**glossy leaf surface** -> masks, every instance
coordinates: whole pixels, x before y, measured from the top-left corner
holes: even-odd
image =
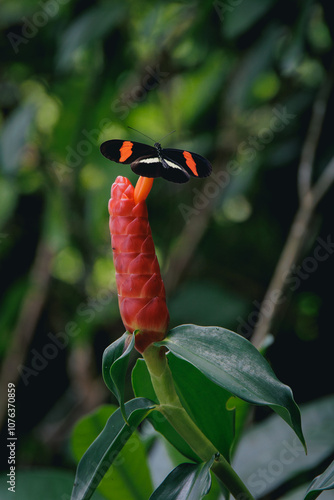
[[[334,490],[334,460],[322,474],[316,477],[312,482],[309,488],[305,497],[305,500],[313,500],[317,498],[323,491],[328,490]]]
[[[103,376],[105,383],[118,400],[124,418],[125,418],[124,407],[124,400],[125,378],[127,368],[130,354],[134,346],[134,336],[125,332],[122,336],[106,348],[103,354],[102,369]]]
[[[182,325],[171,330],[167,335],[164,340],[156,344],[160,346],[164,345],[175,355],[187,361],[196,367],[213,382],[248,402],[261,405],[268,405],[284,419],[294,430],[305,447],[305,443],[301,427],[301,422],[299,409],[295,402],[290,388],[278,380],[268,363],[250,342],[234,332],[218,327],[205,327],[193,325]]]
[[[149,500],[186,500],[199,500],[205,496],[210,489],[211,483],[210,468],[212,464],[213,460],[208,463],[194,464],[185,463],[180,465],[173,470],[151,496]]]
[[[230,451],[234,437],[234,411],[227,410],[226,404],[231,396],[230,393],[210,380],[192,365],[170,353],[168,355],[169,365],[171,369],[176,386],[177,391],[183,405],[198,426],[206,436],[226,459],[230,460]]]
[[[115,500],[146,500],[152,492],[153,488],[146,456],[146,451],[145,447],[136,431],[134,431],[120,452],[112,467],[104,477],[98,486],[97,490],[108,499],[112,498]],[[102,431],[107,421],[111,414],[117,411],[117,407],[113,405],[104,405],[81,419],[76,425],[72,433],[71,443],[74,456],[78,462],[92,443]]]
[[[333,454],[334,450],[333,418],[334,412],[334,396],[332,395],[301,405],[300,409],[303,423],[303,429],[309,454],[305,455],[303,447],[293,432],[278,415],[273,414],[264,420],[254,425],[242,435],[233,459],[233,466],[255,496],[264,497],[291,481],[299,474],[312,479],[316,475],[312,470],[322,471],[321,464]],[[297,497],[297,500],[304,499],[308,484]]]
[[[106,473],[113,462],[138,425],[142,422],[154,407],[154,403],[148,399],[142,398],[137,398],[125,403],[125,409],[128,425],[124,420],[120,410],[116,410],[108,420],[103,430],[88,449],[79,462],[72,494],[71,500],[89,500],[103,477]]]

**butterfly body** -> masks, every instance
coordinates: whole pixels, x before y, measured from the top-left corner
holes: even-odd
[[[157,142],[152,146],[145,144],[131,141],[115,140],[105,141],[100,148],[102,154],[111,161],[124,164],[130,164],[133,171],[138,175],[151,178],[160,177],[172,182],[179,183],[187,182],[192,177],[196,177],[200,178],[209,176],[213,168],[209,161],[200,155],[184,150],[168,148],[162,148],[161,144]]]

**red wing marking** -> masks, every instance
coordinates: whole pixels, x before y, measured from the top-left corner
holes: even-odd
[[[119,162],[124,162],[132,155],[132,151],[133,143],[130,141],[124,141],[119,151],[120,151],[120,157]]]
[[[183,155],[186,161],[187,166],[188,166],[195,176],[198,176],[198,173],[196,167],[196,163],[193,158],[190,152],[186,151],[183,151]]]

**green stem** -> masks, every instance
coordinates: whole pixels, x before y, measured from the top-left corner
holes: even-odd
[[[208,462],[215,454],[217,458],[212,466],[212,470],[215,474],[224,484],[234,496],[237,500],[255,500],[247,488],[228,462],[218,451],[197,426],[185,410],[176,392],[172,374],[169,368],[164,348],[159,348],[151,345],[144,351],[143,356],[147,365],[155,392],[160,404],[159,409],[169,422],[179,434],[189,445],[201,460]]]

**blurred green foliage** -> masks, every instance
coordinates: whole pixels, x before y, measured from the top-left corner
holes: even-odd
[[[19,376],[16,365],[18,404],[18,428],[27,441],[43,442],[43,432],[31,434],[32,429],[43,429],[63,419],[80,398],[72,397],[76,350],[91,349],[90,377],[100,379],[102,351],[124,332],[118,310],[109,233],[107,204],[111,185],[117,175],[127,175],[133,183],[137,179],[129,167],[108,162],[99,152],[99,145],[106,139],[119,138],[146,142],[129,125],[158,140],[173,130],[177,131],[165,140],[163,146],[186,148],[204,155],[213,162],[214,174],[209,180],[192,180],[183,186],[156,180],[148,200],[149,216],[162,272],[165,277],[172,327],[180,323],[217,324],[250,336],[254,323],[253,319],[271,277],[297,207],[297,169],[314,102],[318,92],[332,70],[334,28],[329,0],[270,0],[156,1],[3,0],[0,5],[1,53],[0,92],[0,270],[0,359],[5,360],[19,328],[27,334],[27,345],[23,345],[23,365],[32,369],[35,351],[42,354],[50,336],[63,333],[68,345],[47,362],[46,367],[29,375],[27,385]],[[267,352],[278,376],[294,389],[297,401],[306,401],[330,392],[330,328],[332,301],[325,285],[334,268],[332,255],[302,280],[297,290],[288,293],[279,322],[277,340]],[[330,96],[316,154],[314,176],[318,177],[334,153],[332,122],[334,99]],[[305,255],[311,254],[319,233],[325,240],[332,230],[332,191],[320,204],[305,247]],[[54,440],[49,454],[30,453],[27,464],[74,464],[70,456]],[[23,439],[17,455],[24,463]]]

